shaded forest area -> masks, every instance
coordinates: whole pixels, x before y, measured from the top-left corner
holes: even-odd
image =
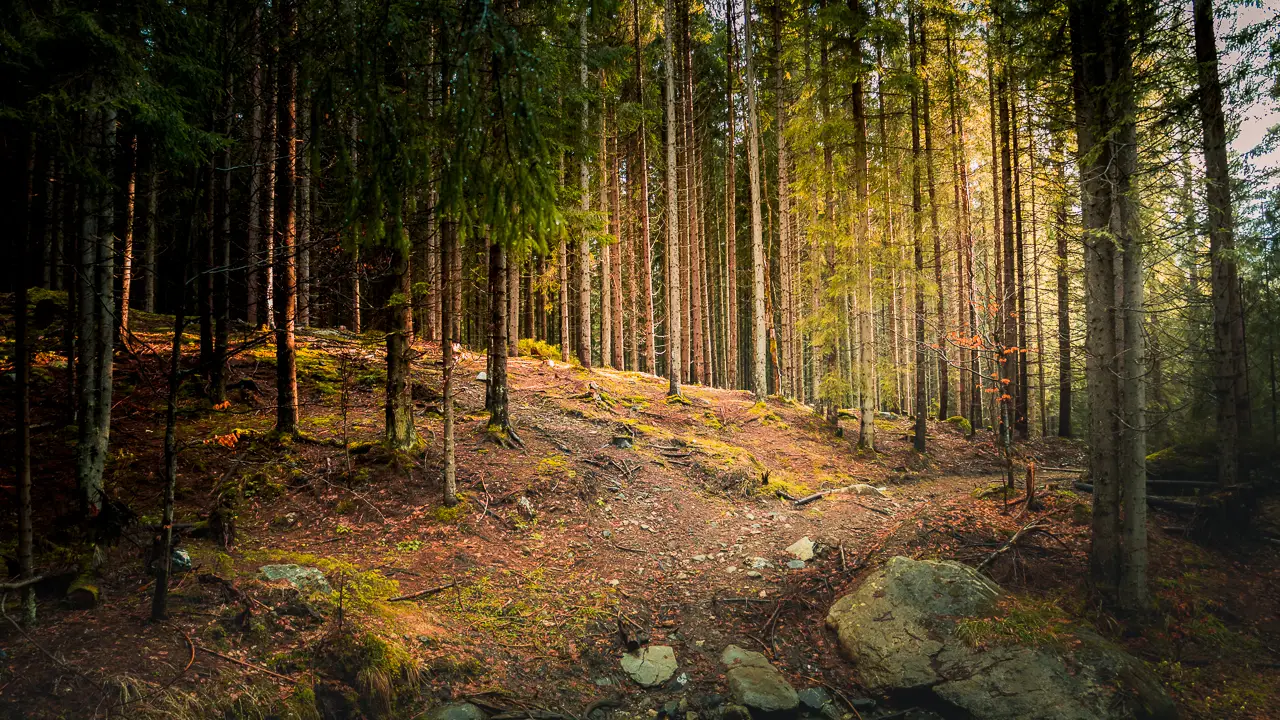
[[[0,0],[0,205],[5,219],[0,393],[4,398],[0,612],[0,711],[16,717],[410,717],[575,720],[698,712],[713,720],[776,710],[706,699],[740,686],[726,641],[761,651],[790,683],[834,694],[807,717],[1029,717],[886,685],[831,609],[861,588],[922,567],[1003,583],[997,617],[951,628],[975,652],[1088,645],[1095,632],[1187,716],[1275,717],[1280,513],[1276,492],[1280,133],[1257,130],[1280,99],[1280,17],[1273,8],[1208,0],[997,0],[618,2],[391,0]],[[678,688],[605,673],[662,640],[677,647],[686,679]],[[1141,712],[1117,700],[1106,717],[1166,717],[1140,691]]]

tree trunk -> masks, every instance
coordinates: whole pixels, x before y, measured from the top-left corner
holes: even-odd
[[[950,366],[947,350],[946,308],[944,286],[942,243],[938,214],[932,125],[931,91],[928,66],[927,15],[922,11],[920,18],[920,61],[923,74],[921,91],[922,99],[921,107],[924,133],[927,188],[930,208],[930,224],[933,242],[933,266],[936,289],[936,309],[937,381],[939,406],[937,416],[940,421],[950,417],[949,410],[950,389],[949,382]]]
[[[297,31],[294,0],[280,0],[279,9],[282,46],[279,58],[277,135],[278,139],[277,199],[279,204],[277,212],[279,247],[276,257],[277,306],[276,312],[277,417],[276,432],[287,435],[296,435],[299,410],[297,388],[295,342],[296,304],[296,184],[297,172],[296,155],[296,104],[297,70],[294,43]]]
[[[127,336],[133,271],[135,210],[138,140],[136,134],[128,137],[121,147],[123,166],[122,174],[124,177],[121,212],[117,219],[122,240],[121,260],[121,290],[118,317],[118,332],[122,338]]]
[[[385,439],[389,448],[408,451],[418,443],[412,413],[413,409],[411,372],[413,313],[411,259],[411,242],[407,228],[400,227],[397,232],[402,233],[398,243],[391,248],[392,260],[391,270],[395,287],[390,305],[390,326],[386,338]]]
[[[874,328],[874,314],[875,302],[873,278],[874,269],[870,228],[870,179],[864,80],[865,76],[860,71],[851,88],[851,110],[854,126],[854,176],[857,201],[856,239],[860,256],[857,260],[855,290],[863,299],[864,303],[858,313],[858,337],[859,431],[857,447],[861,450],[875,450],[874,400],[875,390],[874,381],[876,360]],[[857,28],[865,28],[868,22],[861,0],[850,0],[850,8]],[[855,36],[852,47],[852,65],[861,67],[863,60],[863,46],[860,37]]]
[[[676,134],[679,128],[676,116],[674,40],[672,36],[676,28],[670,1],[665,5],[664,28],[664,40],[666,79],[665,97],[666,107],[666,190],[667,286],[667,367],[669,383],[668,395],[679,395],[682,378],[681,318],[680,253],[679,215],[676,180]]]
[[[1000,129],[1003,250],[1001,254],[1003,259],[999,297],[1000,323],[1000,338],[997,344],[1000,386],[997,390],[999,401],[999,416],[998,425],[1000,441],[1008,466],[1007,482],[1012,486],[1011,443],[1015,423],[1015,396],[1019,390],[1018,357],[1020,350],[1017,339],[1015,266],[1015,207],[1012,152],[1010,143],[1011,125],[1007,69],[1002,62],[998,70],[996,92],[998,96]]]
[[[1059,374],[1058,436],[1067,438],[1072,437],[1072,366],[1070,296],[1070,279],[1068,264],[1067,202],[1066,185],[1066,159],[1062,152],[1060,141],[1055,141],[1058,146],[1057,178],[1059,186],[1062,190],[1055,211],[1054,231],[1056,238],[1057,268],[1057,319]]]
[[[610,297],[612,301],[611,321],[612,343],[612,365],[617,369],[625,369],[624,350],[624,318],[622,288],[624,257],[624,249],[621,204],[620,174],[619,169],[618,126],[615,121],[609,174],[611,212],[610,213],[612,232],[616,245],[611,256],[610,271],[607,277],[611,287]]]
[[[452,272],[454,263],[453,256],[457,254],[457,224],[451,219],[441,221],[440,257],[441,317],[442,386],[443,442],[443,504],[450,508],[457,504],[454,383],[455,368],[453,346],[457,338],[455,315],[458,311],[452,286],[456,281]]]
[[[225,146],[218,157],[219,169],[213,173],[215,185],[213,222],[214,230],[212,235],[215,252],[216,272],[213,279],[214,326],[213,351],[212,363],[210,367],[210,400],[216,406],[226,401],[227,369],[229,346],[229,323],[230,319],[229,276],[231,261],[231,168],[232,158],[230,146]],[[230,137],[233,107],[232,89],[229,76],[224,81],[221,114],[224,135]]]
[[[601,366],[612,367],[614,350],[612,333],[613,317],[612,257],[617,236],[610,214],[609,191],[611,185],[609,178],[607,114],[602,111],[600,126],[600,146],[598,158],[598,176],[599,208],[600,216],[604,219],[606,232],[612,237],[601,242],[600,247],[601,348]],[[603,74],[600,81],[603,87],[604,81]]]
[[[728,124],[725,142],[726,148],[725,233],[727,268],[727,342],[726,383],[728,388],[735,389],[739,387],[738,373],[739,367],[739,300],[737,279],[736,176],[736,147],[735,102],[734,89],[737,75],[735,51],[735,0],[727,0],[726,19],[727,55],[727,112]]]
[[[1025,441],[1029,436],[1029,383],[1027,318],[1023,217],[1021,155],[1019,144],[1020,133],[1018,113],[1018,92],[1016,83],[1006,83],[1006,91],[1009,96],[1014,188],[1013,193],[1014,203],[1016,283],[1015,314],[1017,339],[1015,343],[1018,349],[1014,357],[1017,363],[1014,424],[1018,436]]]
[[[577,242],[577,302],[578,308],[577,357],[583,368],[592,367],[591,295],[591,264],[589,240],[584,228]],[[586,60],[587,38],[587,15],[584,7],[579,16],[579,54],[580,84],[584,97],[581,113],[580,128],[583,138],[587,136],[589,121],[589,103],[586,99],[588,74]],[[584,217],[590,212],[590,168],[586,155],[580,161],[580,179],[581,207]]]
[[[750,193],[750,214],[752,249],[752,296],[753,300],[752,337],[752,388],[757,400],[763,400],[767,393],[767,349],[765,299],[765,259],[761,212],[760,141],[753,58],[754,51],[751,33],[751,0],[743,0],[744,50],[748,104],[748,166]]]
[[[18,494],[18,531],[17,546],[20,580],[33,578],[34,570],[30,428],[30,377],[31,351],[28,327],[28,248],[34,244],[32,236],[32,192],[35,170],[33,166],[35,135],[25,133],[27,149],[12,153],[7,171],[17,187],[5,189],[7,198],[14,206],[9,214],[10,223],[16,221],[16,264],[13,316],[15,321],[13,356],[15,383],[15,423],[16,439],[15,476]],[[31,627],[36,621],[35,585],[29,585],[21,591],[24,624]]]
[[[312,135],[315,126],[311,109],[310,98],[304,95],[301,101],[299,143],[302,147],[297,159],[298,175],[298,198],[297,279],[297,322],[300,327],[309,327],[311,322],[311,261],[310,254],[312,238],[312,196],[311,167]]]
[[[910,111],[912,142],[912,229],[915,275],[915,398],[914,449],[921,453],[926,451],[927,415],[928,410],[925,320],[925,305],[922,285],[924,276],[922,199],[920,171],[922,162],[921,153],[919,92],[913,84],[910,102]],[[923,17],[914,16],[909,30],[910,44],[910,65],[913,78],[918,72],[920,50],[917,39],[916,25],[922,25]]]
[[[262,198],[268,163],[264,150],[264,91],[262,79],[262,47],[255,47],[250,61],[252,66],[249,78],[249,88],[251,107],[248,126],[250,153],[250,172],[247,193],[248,215],[246,231],[247,278],[246,321],[252,328],[258,327],[261,321],[259,303],[262,293]],[[252,38],[261,37],[261,4],[255,4],[251,19],[250,32]],[[155,178],[153,174],[153,191]]]
[[[1218,446],[1218,481],[1225,486],[1234,485],[1241,480],[1240,459],[1242,448],[1241,438],[1248,437],[1249,398],[1245,388],[1245,360],[1243,348],[1243,319],[1240,300],[1224,114],[1222,109],[1223,93],[1219,76],[1212,0],[1193,0],[1195,51],[1198,71],[1199,105],[1206,176],[1207,228],[1209,232],[1215,359],[1216,430]]]

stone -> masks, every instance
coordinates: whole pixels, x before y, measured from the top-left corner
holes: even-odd
[[[623,654],[620,663],[622,668],[638,684],[644,687],[652,687],[664,683],[674,675],[677,665],[673,648],[669,646],[652,645],[643,648],[636,652]]]
[[[801,538],[784,550],[796,559],[802,561],[808,561],[814,557],[814,543],[807,536]]]
[[[771,565],[770,561],[762,557],[754,557],[750,559],[749,565],[752,569],[759,570],[769,568]]]
[[[630,436],[613,436],[610,443],[615,447],[621,449],[632,449],[634,442]]]
[[[192,567],[191,557],[187,551],[182,549],[174,549],[171,554],[170,565],[170,571],[175,574],[191,571]]]
[[[806,568],[806,563],[804,560],[794,559],[787,562],[787,568],[793,570],[800,570]]]
[[[294,564],[275,564],[261,566],[259,570],[264,579],[271,581],[285,581],[299,590],[308,591],[312,590],[324,593],[331,593],[331,588],[323,572],[317,567],[302,566]]]
[[[427,720],[485,720],[486,715],[477,705],[462,702],[443,705],[433,709],[426,716]]]
[[[746,576],[750,578],[757,579],[762,578],[762,573],[757,570],[751,570],[746,573]]]
[[[807,688],[802,690],[798,691],[797,696],[800,703],[805,709],[815,712],[820,712],[826,707],[832,703],[831,695],[823,688]]]
[[[707,555],[703,554],[692,555],[691,560],[695,562],[703,562],[707,560]]]
[[[487,382],[488,379],[486,371],[479,371],[476,376],[476,381],[481,382]]]
[[[826,624],[835,632],[842,653],[855,664],[862,686],[875,693],[911,693],[953,708],[974,720],[1127,720],[1131,718],[1162,720],[1176,718],[1176,709],[1153,674],[1141,662],[1089,630],[1064,628],[1066,642],[973,647],[955,634],[958,621],[996,615],[1001,588],[965,564],[947,561],[919,561],[897,556],[868,578],[852,593],[837,600],[828,613]]]
[[[730,696],[736,704],[761,713],[785,713],[795,710],[799,703],[796,691],[762,654],[744,649],[735,645],[730,645],[722,652],[721,661],[727,668],[726,674]]]

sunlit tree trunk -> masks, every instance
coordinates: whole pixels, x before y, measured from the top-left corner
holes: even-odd
[[[577,263],[575,268],[577,273],[577,357],[583,368],[590,368],[592,364],[591,295],[591,268],[590,247],[587,233],[583,229],[577,241]],[[581,111],[580,128],[583,138],[587,137],[589,121],[589,103],[586,99],[588,76],[586,59],[587,43],[587,16],[585,6],[579,16],[579,56],[580,84],[584,97]],[[581,208],[584,218],[590,211],[590,167],[585,154],[580,163],[580,180]]]
[[[922,103],[921,108],[924,133],[927,188],[930,210],[930,225],[933,243],[933,267],[936,290],[936,308],[937,382],[939,407],[937,416],[940,421],[949,417],[949,381],[950,367],[947,350],[947,324],[943,267],[944,263],[942,239],[938,216],[938,207],[935,176],[935,164],[932,127],[931,86],[929,80],[927,28],[928,24],[927,14],[922,11],[920,18],[920,62],[923,75],[921,86]]]
[[[915,400],[914,447],[917,452],[926,452],[927,417],[928,411],[925,321],[925,300],[922,285],[924,270],[922,199],[920,174],[922,159],[920,128],[919,89],[913,84],[910,102],[910,115],[912,139],[912,231],[915,275],[913,284],[915,291]],[[912,19],[909,30],[911,74],[915,77],[919,70],[919,48],[916,31],[924,18],[916,14]]]
[[[640,230],[638,256],[643,313],[641,324],[641,340],[644,346],[644,371],[657,374],[654,324],[655,320],[652,251],[649,206],[649,172],[646,130],[643,113],[641,113],[638,131],[639,144],[637,173],[639,177],[640,188],[637,200],[637,208],[640,215]],[[644,81],[638,8],[639,0],[633,0],[633,15],[635,27],[635,46],[637,93],[638,102],[643,108],[644,100]],[[678,380],[674,387],[678,390]]]
[[[726,93],[727,112],[725,190],[725,248],[727,264],[727,338],[726,385],[730,388],[738,388],[739,352],[739,300],[737,279],[736,176],[736,107],[734,90],[737,77],[735,50],[736,23],[735,0],[727,0],[726,16],[727,62]]]
[[[668,395],[679,395],[682,379],[681,316],[680,257],[679,210],[677,196],[676,132],[680,129],[676,114],[674,37],[676,26],[672,7],[673,1],[669,1],[665,6],[664,25],[664,41],[666,80],[666,188],[666,202],[667,278],[667,367],[669,383]]]

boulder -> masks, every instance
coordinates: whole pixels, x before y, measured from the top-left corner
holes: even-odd
[[[644,687],[652,687],[664,683],[674,675],[677,665],[673,648],[669,646],[659,645],[651,645],[634,652],[624,653],[620,662],[622,669],[627,672],[636,683]]]
[[[322,570],[316,567],[301,566],[294,564],[261,565],[260,572],[264,579],[268,581],[286,581],[292,586],[300,590],[309,591],[313,590],[327,594],[331,592],[331,588]]]
[[[445,704],[433,709],[426,716],[427,720],[485,720],[487,715],[476,705],[464,702]]]
[[[973,647],[955,633],[958,621],[996,615],[1001,589],[969,566],[949,561],[919,561],[897,556],[866,579],[856,591],[837,600],[828,613],[827,626],[836,633],[841,650],[855,664],[864,687],[879,693],[925,693],[977,720],[1066,720],[1150,718],[1154,720],[1177,717],[1175,708],[1151,672],[1141,662],[1089,630],[1073,630],[1068,641],[1032,645]]]
[[[726,675],[728,682],[730,696],[735,704],[749,708],[754,713],[767,715],[789,713],[797,708],[799,701],[796,691],[761,653],[746,650],[735,645],[730,645],[722,653],[721,660],[727,669]]]

